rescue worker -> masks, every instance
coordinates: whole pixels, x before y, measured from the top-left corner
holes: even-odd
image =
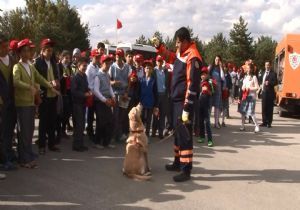
[[[171,171],[181,171],[181,173],[173,177],[174,182],[181,182],[189,180],[191,176],[193,153],[192,122],[193,105],[199,93],[200,75],[200,70],[202,67],[202,58],[196,47],[195,43],[192,41],[188,28],[182,27],[175,32],[175,38],[177,51],[176,53],[168,51],[164,45],[159,42],[158,38],[154,37],[152,41],[157,50],[158,53],[165,58],[166,62],[175,64],[174,65],[171,87],[171,93],[173,116],[173,125],[175,129],[175,136],[174,147],[175,157],[173,163],[166,165],[166,170]],[[181,120],[184,126],[180,126],[180,122]],[[180,129],[177,128],[182,128],[184,132]],[[182,135],[184,133],[187,135]]]

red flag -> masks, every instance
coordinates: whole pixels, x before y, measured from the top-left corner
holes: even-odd
[[[122,23],[118,18],[117,20],[117,29],[123,28],[122,27]]]

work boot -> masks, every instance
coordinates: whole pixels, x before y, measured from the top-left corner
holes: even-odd
[[[190,172],[183,172],[173,177],[173,180],[176,182],[184,182],[190,180],[191,176],[190,177]]]
[[[174,171],[179,172],[180,170],[180,165],[179,164],[171,163],[173,164],[169,164],[165,165],[166,170],[169,171]]]

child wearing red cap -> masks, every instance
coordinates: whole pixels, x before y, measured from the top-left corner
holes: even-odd
[[[201,73],[201,90],[199,98],[199,126],[200,136],[198,140],[198,143],[204,143],[205,139],[205,131],[206,131],[208,142],[208,146],[211,147],[213,146],[212,133],[211,128],[209,111],[210,105],[211,96],[213,92],[213,89],[212,82],[209,78],[208,71],[207,67],[203,67]]]

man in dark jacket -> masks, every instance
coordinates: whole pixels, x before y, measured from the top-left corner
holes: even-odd
[[[46,140],[46,134],[48,138],[48,150],[58,152],[61,150],[56,146],[58,142],[56,142],[55,135],[55,129],[57,117],[57,105],[56,107],[57,99],[57,95],[52,91],[48,89],[41,87],[41,94],[42,102],[39,107],[39,136],[38,140],[39,146],[39,154],[45,154]],[[59,88],[58,73],[57,64],[53,57],[53,50],[54,42],[48,38],[42,40],[41,45],[41,52],[40,56],[36,59],[34,64],[39,73],[57,89]]]
[[[274,106],[275,92],[274,88],[277,84],[277,77],[276,73],[272,71],[271,67],[270,62],[265,62],[265,71],[262,82],[262,123],[260,126],[271,128],[272,123],[273,119],[273,110]]]

